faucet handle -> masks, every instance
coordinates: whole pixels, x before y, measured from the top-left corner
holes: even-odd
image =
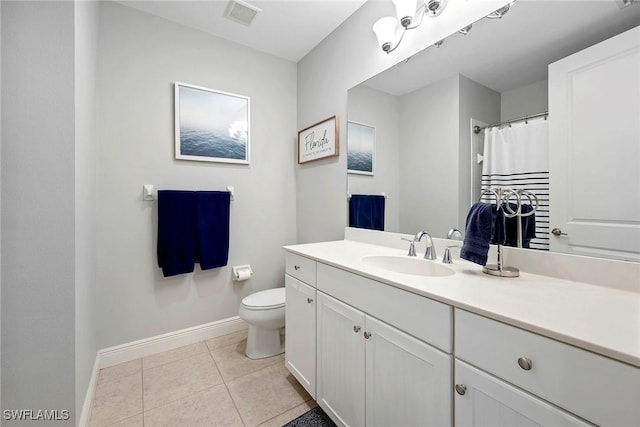
[[[446,246],[442,261],[442,263],[448,264],[452,264],[452,260],[450,250],[450,248]]]
[[[414,257],[416,256],[415,245],[414,240],[406,238],[401,238],[401,240],[404,240],[410,242],[409,253],[408,251],[408,256],[412,256]]]

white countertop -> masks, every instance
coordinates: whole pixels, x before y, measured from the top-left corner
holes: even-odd
[[[459,259],[448,265],[456,274],[444,277],[426,277],[392,272],[365,264],[361,257],[373,255],[389,255],[406,256],[406,250],[397,249],[350,240],[337,241],[286,246],[285,250],[314,259],[319,262],[336,267],[466,310],[534,332],[635,366],[640,367],[640,294],[632,292],[522,272],[518,278],[501,278],[483,274],[481,266]],[[439,259],[432,261],[424,261],[441,263]]]

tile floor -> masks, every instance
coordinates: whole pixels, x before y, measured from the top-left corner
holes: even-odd
[[[317,405],[284,366],[284,355],[253,361],[244,355],[246,340],[246,330],[103,369],[100,371],[91,412],[89,427],[112,426],[122,427],[191,426],[195,427],[246,426],[280,427]]]

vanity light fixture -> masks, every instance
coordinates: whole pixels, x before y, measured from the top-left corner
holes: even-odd
[[[391,0],[396,9],[396,18],[392,17],[385,17],[378,20],[373,26],[373,30],[377,37],[378,43],[384,52],[389,53],[396,49],[399,45],[406,31],[412,29],[417,28],[422,22],[424,16],[435,17],[441,14],[445,8],[448,0]]]
[[[488,15],[486,17],[490,19],[501,19],[509,10],[513,2],[510,3],[500,8]]]
[[[471,29],[472,29],[472,25],[469,25],[458,31],[459,33],[464,35],[468,35]]]

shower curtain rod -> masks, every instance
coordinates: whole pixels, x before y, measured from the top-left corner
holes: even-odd
[[[480,133],[484,129],[496,127],[508,124],[509,126],[513,123],[518,122],[525,121],[525,123],[530,119],[532,119],[545,116],[545,121],[549,115],[548,111],[535,114],[526,116],[519,118],[506,121],[501,123],[495,124],[490,125],[482,127],[476,125],[473,129],[474,133],[476,134]]]

